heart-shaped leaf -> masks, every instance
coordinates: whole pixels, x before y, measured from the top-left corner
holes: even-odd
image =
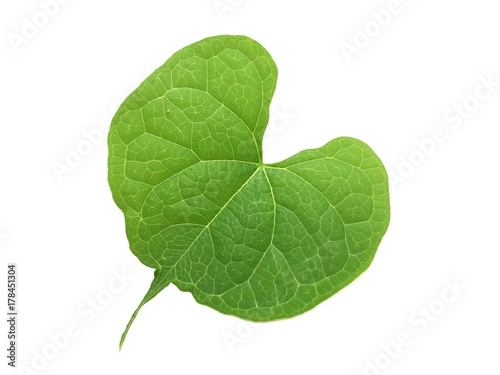
[[[109,182],[114,200],[125,215],[127,236],[132,251],[143,264],[156,269],[152,285],[125,329],[120,346],[139,309],[172,282],[181,290],[191,292],[198,302],[224,313],[255,321],[267,321],[295,316],[312,308],[350,283],[369,266],[389,223],[389,199],[387,174],[381,161],[367,145],[358,140],[345,137],[335,139],[317,149],[303,151],[284,161],[272,164],[262,164],[262,139],[268,121],[270,104],[277,80],[277,67],[268,52],[254,40],[241,36],[216,36],[194,43],[177,52],[152,74],[123,102],[113,119],[109,134]]]

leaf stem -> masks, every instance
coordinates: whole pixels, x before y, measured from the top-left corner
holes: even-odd
[[[156,270],[154,274],[154,278],[149,289],[141,302],[132,315],[121,337],[119,345],[119,349],[121,350],[126,337],[131,326],[142,307],[148,302],[152,299],[162,290],[169,285],[171,281],[168,276],[170,275],[171,268],[161,268]]]

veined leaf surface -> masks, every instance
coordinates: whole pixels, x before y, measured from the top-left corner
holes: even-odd
[[[192,294],[198,302],[224,313],[255,321],[267,321],[291,317],[311,309],[350,283],[369,266],[389,223],[388,177],[383,164],[373,151],[361,141],[346,137],[337,138],[316,149],[303,151],[281,162],[264,165],[262,155],[262,140],[268,121],[270,104],[277,81],[277,68],[269,53],[257,42],[245,36],[216,36],[199,41],[178,51],[126,98],[113,118],[108,138],[109,154],[109,182],[115,202],[125,215],[126,231],[131,250],[144,265],[155,269],[154,280],[123,334],[121,345],[139,309],[171,283]]]

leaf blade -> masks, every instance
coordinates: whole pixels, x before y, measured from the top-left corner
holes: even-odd
[[[127,235],[131,250],[143,264],[156,269],[152,284],[127,326],[120,343],[120,348],[131,325],[140,309],[170,283],[185,291],[190,291],[198,302],[225,313],[256,321],[266,321],[291,317],[309,310],[350,283],[368,267],[388,226],[390,214],[387,173],[381,161],[367,145],[356,139],[345,137],[337,138],[316,149],[303,151],[281,162],[268,165],[262,163],[262,140],[277,79],[277,69],[269,53],[257,42],[243,36],[220,36],[204,39],[177,52],[139,86],[121,105],[112,121],[108,141],[110,153],[108,179],[115,202],[125,215]]]

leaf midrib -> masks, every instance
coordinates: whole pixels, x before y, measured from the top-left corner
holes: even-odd
[[[327,198],[324,194],[308,181],[301,176],[288,169],[288,167],[277,167],[273,165],[251,162],[246,162],[246,163],[255,165],[256,169],[252,174],[228,200],[219,210],[207,224],[203,226],[204,227],[181,256],[171,267],[172,271],[175,271],[177,265],[191,249],[200,237],[210,226],[236,196],[242,191],[244,187],[248,185],[258,172],[262,171],[269,186],[271,195],[273,202],[273,227],[270,240],[269,245],[262,253],[262,255],[257,264],[256,269],[261,262],[267,252],[273,246],[277,213],[276,214],[277,205],[274,194],[273,186],[271,183],[266,170],[271,169],[284,170],[300,179],[320,194],[328,203],[337,214],[345,227],[346,225],[342,217],[335,207]],[[344,163],[354,168],[359,168],[346,162],[330,157],[323,158],[319,158],[319,160],[324,159],[329,159]],[[313,159],[312,161],[318,160],[318,159]],[[223,160],[227,162],[231,160]],[[196,163],[191,166],[195,165],[200,163]]]
[[[276,219],[276,211],[277,205],[275,199],[273,187],[266,171],[270,169],[283,170],[294,175],[316,191],[327,201],[329,205],[338,215],[345,227],[345,224],[342,217],[335,207],[329,201],[326,196],[307,180],[290,170],[289,167],[295,166],[302,163],[311,162],[327,159],[342,163],[356,169],[361,170],[360,168],[344,161],[327,156],[315,159],[300,161],[302,162],[295,163],[287,167],[280,167],[276,165],[280,163],[266,164],[259,162],[253,162],[238,160],[202,160],[191,165],[170,176],[155,186],[155,188],[161,184],[193,167],[202,163],[217,162],[230,162],[250,164],[255,165],[256,169],[252,174],[226,202],[203,228],[183,254],[171,267],[174,269],[179,262],[189,251],[203,233],[209,228],[212,223],[228,205],[256,175],[261,170],[263,172],[270,189],[271,196],[273,201],[273,227],[271,240],[269,246],[262,254],[265,255],[265,254],[273,243],[275,231]],[[141,212],[149,196],[154,191],[154,187],[148,194],[141,208]]]

